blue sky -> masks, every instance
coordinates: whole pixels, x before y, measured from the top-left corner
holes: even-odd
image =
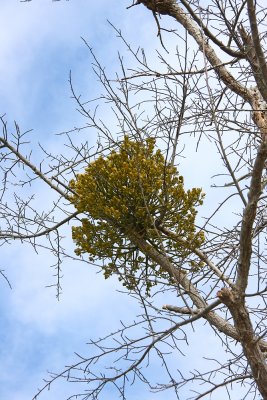
[[[107,19],[127,32],[127,37],[136,44],[143,33],[142,44],[156,39],[145,35],[152,25],[149,15],[138,7],[135,11],[140,22],[138,35],[136,35],[136,25],[132,23],[132,12],[125,9],[128,4],[124,0],[113,2],[102,0],[95,2],[84,0],[53,2],[49,0],[34,0],[29,3],[22,3],[18,0],[2,0],[0,16],[0,50],[1,54],[0,71],[0,114],[5,114],[11,130],[14,119],[18,122],[22,131],[31,129],[30,144],[38,155],[33,155],[33,160],[38,160],[39,151],[36,143],[41,142],[48,148],[59,141],[53,134],[84,124],[72,99],[68,80],[71,69],[76,90],[90,97],[99,94],[100,88],[92,71],[90,55],[81,38],[86,39],[102,62],[112,73],[116,70],[117,52],[122,46],[108,23]],[[1,248],[1,259],[0,268],[4,270],[12,286],[11,291],[4,280],[0,280],[1,289],[0,350],[0,399],[11,400],[30,400],[42,384],[42,379],[47,377],[47,370],[58,371],[75,359],[74,351],[83,354],[88,350],[86,343],[91,338],[96,338],[116,328],[120,319],[136,314],[137,310],[133,302],[116,292],[117,282],[113,280],[106,281],[94,270],[82,264],[65,263],[62,282],[63,293],[58,303],[55,290],[46,288],[53,280],[53,271],[49,267],[54,261],[46,251],[40,251],[38,255],[28,246],[14,243]],[[42,399],[62,399],[71,393],[69,386],[64,382],[55,385],[52,391],[43,394]],[[72,243],[70,238],[67,242],[71,249]]]
[[[107,19],[120,28],[131,43],[147,48],[155,48],[157,30],[152,16],[141,6],[126,10],[131,1],[122,0],[97,0],[75,0],[55,2],[48,0],[34,0],[28,3],[22,3],[18,0],[1,0],[0,13],[0,113],[5,115],[11,127],[14,119],[24,130],[33,129],[29,137],[31,141],[30,145],[37,153],[32,156],[37,162],[39,153],[37,143],[42,142],[48,149],[60,144],[54,134],[83,125],[84,121],[76,109],[68,83],[69,71],[72,70],[73,81],[78,92],[91,98],[101,93],[101,88],[92,72],[90,55],[81,38],[85,38],[103,64],[113,74],[118,68],[117,51],[124,48],[108,23]],[[82,354],[88,352],[86,344],[90,338],[96,338],[115,329],[122,318],[130,322],[138,312],[138,307],[131,299],[117,292],[118,285],[115,280],[106,281],[86,264],[64,263],[62,280],[63,292],[58,303],[54,289],[45,287],[53,282],[53,272],[49,266],[54,262],[44,249],[37,254],[29,247],[16,243],[1,247],[0,268],[4,270],[12,286],[12,291],[3,279],[1,280],[0,331],[0,399],[11,400],[30,400],[47,375],[46,370],[59,371],[74,360],[74,351]],[[63,399],[70,394],[68,383],[59,383],[39,399],[49,400]],[[210,165],[202,165],[202,173],[209,181]],[[70,231],[66,233],[66,245],[72,250]],[[132,390],[130,399],[140,398],[137,388]],[[46,193],[41,186],[38,194],[46,201]],[[190,169],[190,161],[185,161],[183,167],[186,172]],[[197,344],[191,351],[197,356],[200,350]],[[151,400],[150,395],[142,393],[142,400]],[[93,144],[96,139],[93,135],[87,138]],[[197,179],[196,174],[191,177],[193,185]],[[110,393],[109,400],[118,396]]]

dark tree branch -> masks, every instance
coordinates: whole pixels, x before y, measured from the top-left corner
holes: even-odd
[[[252,59],[252,65],[255,69],[255,77],[258,82],[258,88],[262,96],[267,104],[267,69],[266,58],[261,45],[259,32],[258,29],[258,23],[256,15],[255,0],[247,0],[248,15],[250,23],[251,31],[251,39],[253,43],[253,50],[256,56],[256,60],[255,67]]]
[[[267,156],[267,142],[262,142],[257,154],[252,172],[250,188],[248,195],[248,203],[244,210],[242,221],[240,236],[240,254],[238,262],[236,286],[240,294],[244,295],[248,282],[248,276],[250,267],[252,250],[252,240],[253,226],[255,219],[258,201],[262,191],[261,180],[263,170],[265,167],[265,163]]]

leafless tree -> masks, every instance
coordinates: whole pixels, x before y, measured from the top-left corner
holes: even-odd
[[[70,80],[73,95],[87,123],[83,129],[94,129],[98,134],[97,147],[90,149],[86,143],[77,144],[76,137],[81,128],[67,134],[69,152],[61,156],[45,153],[45,158],[39,165],[24,155],[24,136],[17,125],[11,134],[3,116],[3,133],[1,137],[1,168],[3,176],[3,189],[1,195],[1,240],[5,243],[15,239],[50,248],[57,258],[57,286],[60,293],[60,270],[63,257],[70,257],[61,245],[62,227],[69,222],[79,223],[81,217],[68,202],[71,191],[68,182],[92,160],[118,146],[125,135],[138,140],[153,136],[164,151],[168,162],[183,165],[182,156],[187,154],[188,147],[201,151],[201,163],[207,163],[212,154],[211,172],[214,190],[220,191],[220,201],[211,208],[199,210],[198,229],[205,232],[206,239],[202,247],[178,264],[170,260],[167,247],[161,251],[135,230],[127,231],[128,239],[147,259],[160,266],[172,280],[160,278],[148,298],[145,293],[145,281],[158,278],[140,273],[139,284],[127,293],[138,300],[142,311],[131,325],[121,325],[116,332],[92,342],[92,357],[81,357],[59,374],[52,374],[45,385],[36,395],[35,399],[56,380],[62,378],[86,387],[75,395],[83,399],[100,399],[105,387],[113,386],[121,398],[126,399],[128,386],[141,383],[152,392],[172,391],[172,397],[198,399],[211,396],[231,399],[238,389],[244,399],[267,398],[266,329],[266,192],[267,122],[266,5],[264,1],[246,0],[137,0],[127,7],[134,17],[135,7],[140,6],[155,19],[155,28],[163,50],[156,56],[147,56],[142,49],[134,50],[117,29],[117,34],[123,41],[131,57],[131,69],[119,58],[121,69],[115,80],[110,78],[92,53],[94,69],[105,90],[103,96],[95,101],[85,101],[76,93]],[[199,332],[203,329],[221,344],[220,360],[208,360],[204,370],[195,370],[193,357],[191,371],[185,372],[178,362],[173,367],[173,360],[181,358],[188,342],[189,352],[192,328]],[[52,209],[41,214],[23,194],[25,188],[39,179],[54,193]],[[97,104],[110,104],[116,121],[111,123],[98,113]],[[155,228],[163,240],[182,241],[160,223]],[[201,168],[192,156],[192,173],[199,173],[199,186],[202,186]],[[189,262],[204,263],[204,268],[189,268]],[[153,376],[150,371],[150,363],[158,367],[158,376]],[[9,189],[12,184],[16,185],[14,199],[10,198]],[[104,363],[108,366],[105,370],[100,368]],[[119,278],[127,280],[126,273]]]

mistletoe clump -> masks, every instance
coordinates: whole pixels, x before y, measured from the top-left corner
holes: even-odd
[[[69,182],[74,194],[71,199],[78,211],[85,214],[85,218],[81,218],[81,226],[73,227],[73,239],[77,246],[76,254],[88,253],[91,261],[98,259],[104,260],[103,270],[106,278],[115,273],[119,275],[119,279],[123,280],[126,287],[132,288],[145,276],[147,290],[158,277],[169,279],[163,271],[143,254],[139,250],[127,237],[127,233],[135,232],[157,249],[164,244],[167,249],[169,257],[176,262],[187,257],[193,249],[201,246],[204,240],[203,232],[196,233],[195,223],[196,207],[202,203],[203,195],[200,187],[185,191],[183,177],[179,175],[176,167],[166,161],[161,149],[155,150],[155,141],[152,137],[141,142],[131,140],[126,136],[117,151],[113,150],[107,157],[101,156],[89,164],[83,173],[78,175],[76,179]],[[163,226],[182,239],[182,242],[163,237],[158,227]]]

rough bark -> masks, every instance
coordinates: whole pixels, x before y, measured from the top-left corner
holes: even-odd
[[[224,288],[217,293],[218,297],[229,309],[233,318],[235,327],[238,335],[238,339],[242,346],[245,355],[248,361],[259,390],[264,399],[267,399],[267,367],[265,359],[260,348],[259,342],[255,339],[253,327],[250,319],[249,314],[244,302],[244,297],[240,295],[238,291],[226,288]]]

